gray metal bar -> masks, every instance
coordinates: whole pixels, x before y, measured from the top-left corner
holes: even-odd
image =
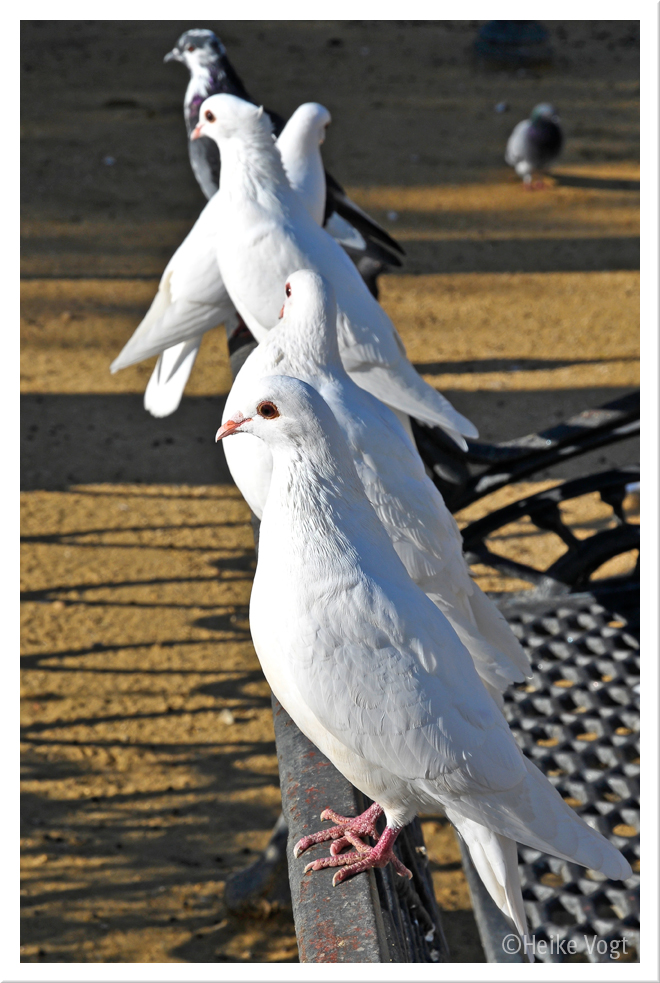
[[[413,881],[398,877],[390,867],[359,875],[332,887],[333,869],[304,873],[305,865],[317,857],[329,855],[329,843],[312,847],[298,859],[293,858],[293,847],[301,837],[321,828],[320,814],[328,805],[343,815],[358,815],[370,804],[336,769],[332,764],[299,730],[274,696],[273,709],[284,818],[289,828],[288,858],[290,887],[301,962],[435,962],[448,960],[448,951],[441,925],[420,827],[416,820],[400,834],[396,849],[402,860],[413,873]]]
[[[304,737],[274,696],[273,709],[284,818],[289,828],[288,858],[289,862],[289,879],[301,962],[392,962],[386,938],[373,871],[332,887],[333,869],[327,869],[303,875],[305,864],[328,853],[328,843],[313,847],[297,860],[293,859],[293,846],[302,836],[318,830],[322,824],[319,817],[325,807],[330,806],[344,815],[355,815],[361,810],[356,791],[321,752]]]

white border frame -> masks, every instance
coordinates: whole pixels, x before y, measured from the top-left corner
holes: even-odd
[[[645,654],[642,694],[642,745],[645,779],[642,789],[643,867],[641,918],[643,943],[640,963],[604,964],[506,964],[366,965],[277,964],[175,963],[19,963],[18,958],[19,921],[18,890],[19,879],[18,714],[18,668],[7,670],[6,692],[10,694],[3,719],[5,753],[3,810],[5,855],[2,898],[0,982],[59,981],[66,983],[97,981],[195,983],[199,981],[332,981],[341,978],[342,983],[377,981],[513,981],[534,979],[606,983],[610,981],[658,981],[658,714],[658,435],[658,7],[649,0],[618,4],[600,0],[558,0],[544,11],[550,20],[640,20],[643,212],[641,224],[642,372],[642,416],[644,496],[641,509],[646,546],[642,563],[642,650]],[[58,20],[95,19],[106,20],[181,19],[181,6],[170,3],[125,2],[103,3],[91,10],[88,2],[72,0],[57,5]],[[310,9],[299,0],[248,0],[238,9],[203,1],[195,7],[195,23],[227,14],[239,14],[241,20],[306,20]],[[505,0],[497,4],[466,0],[456,11],[462,19],[527,18],[536,12],[526,0]],[[364,0],[335,0],[329,19],[401,20],[401,8]],[[18,35],[5,14],[3,75],[7,109],[12,109],[19,62]],[[19,440],[12,385],[2,387],[5,457],[20,461]],[[2,160],[5,211],[18,210],[17,195],[6,192],[18,185],[12,126]],[[9,557],[18,556],[15,541],[18,511],[12,500],[5,502],[3,532],[6,537],[3,568],[7,570]],[[404,6],[406,20],[435,19],[448,8],[430,0],[412,0]],[[53,19],[53,2],[27,2],[21,10],[24,19]],[[4,265],[5,297],[17,297],[18,260]],[[5,620],[11,622],[10,638],[17,640],[5,650],[13,663],[19,650],[17,619],[8,609]],[[14,354],[12,369],[19,364],[17,318],[5,330]],[[6,584],[5,598],[14,597],[14,582]],[[280,17],[271,17],[275,6]]]

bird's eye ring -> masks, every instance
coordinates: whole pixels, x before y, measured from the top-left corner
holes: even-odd
[[[191,44],[189,44],[186,49],[188,52],[192,52],[195,51],[195,45]]]
[[[269,401],[263,401],[258,405],[257,410],[258,414],[263,418],[268,419],[273,419],[279,417],[279,412],[275,404]]]
[[[289,283],[287,282],[285,286],[285,293],[288,299],[291,295],[291,288]]]
[[[205,113],[205,117],[207,121],[211,123],[215,122],[216,118],[213,113],[209,110],[208,109]]]

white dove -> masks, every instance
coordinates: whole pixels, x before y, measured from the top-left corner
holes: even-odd
[[[391,851],[398,833],[419,811],[443,809],[464,839],[488,891],[524,938],[527,933],[514,841],[622,879],[633,873],[627,861],[606,839],[579,818],[535,765],[522,755],[500,710],[482,685],[469,654],[442,613],[411,580],[364,493],[348,447],[332,411],[312,386],[288,377],[266,377],[241,396],[215,439],[246,432],[264,440],[273,455],[273,471],[261,525],[259,554],[250,605],[250,626],[255,647],[271,689],[299,728],[374,805],[354,820],[326,811],[339,825],[300,840],[294,851],[296,857],[313,843],[335,839],[331,856],[313,861],[305,870],[338,867],[333,883],[372,867],[393,863],[399,875],[409,873]],[[373,823],[383,811],[387,826],[379,838]],[[378,840],[369,848],[360,838],[368,833]],[[350,842],[355,852],[337,852]]]
[[[216,255],[216,237],[220,227],[218,195],[214,195],[204,208],[190,232],[171,258],[162,276],[157,293],[147,314],[111,366],[112,373],[156,354],[160,356],[145,391],[144,406],[155,417],[167,416],[177,409],[201,344],[202,335],[224,321],[230,336],[237,326],[236,313],[221,276]],[[305,207],[316,222],[323,224],[326,198],[325,174],[319,149],[331,120],[328,110],[317,103],[306,103],[297,108],[285,126],[276,144],[292,187],[298,192]],[[332,230],[347,245],[356,244],[358,235],[344,219],[334,214]]]
[[[369,292],[353,264],[333,238],[315,223],[288,182],[280,157],[272,141],[270,119],[251,104],[225,93],[206,98],[200,109],[200,122],[190,139],[205,135],[217,141],[222,163],[218,203],[220,221],[225,234],[217,237],[217,255],[222,277],[238,311],[257,340],[261,342],[276,323],[285,298],[284,283],[291,270],[308,269],[321,273],[333,284],[337,298],[337,331],[341,356],[345,369],[357,384],[400,412],[429,424],[441,426],[463,449],[466,445],[462,435],[477,436],[476,428],[433,388],[424,382],[406,357],[404,345],[389,317]]]
[[[417,450],[394,413],[384,404],[354,383],[343,368],[337,343],[335,294],[330,282],[312,271],[297,271],[287,279],[282,319],[247,359],[236,378],[225,406],[224,422],[232,406],[264,376],[279,375],[295,377],[313,386],[330,406],[342,430],[367,497],[377,513],[409,575],[442,610],[470,652],[481,677],[497,701],[511,682],[520,682],[531,672],[528,658],[496,606],[471,579],[462,551],[462,540],[457,524],[424,468]],[[262,517],[270,482],[273,458],[265,442],[244,433],[237,439],[226,443],[224,450],[232,476],[255,515]]]

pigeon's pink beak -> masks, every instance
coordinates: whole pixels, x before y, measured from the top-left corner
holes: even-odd
[[[278,319],[282,319],[284,314],[284,312],[285,304],[283,304],[278,316]]]
[[[230,419],[218,429],[215,438],[215,442],[218,442],[225,437],[234,433],[246,422],[250,422],[251,418],[243,418],[237,421]]]
[[[199,139],[203,135],[201,131],[204,124],[203,123],[199,123],[192,132],[190,136],[190,140],[193,141]]]

